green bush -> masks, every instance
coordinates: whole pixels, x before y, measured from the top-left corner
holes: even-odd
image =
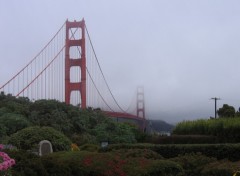
[[[213,157],[219,159],[223,159],[225,158],[234,161],[240,160],[240,144],[173,144],[175,145],[169,144],[162,145],[148,144],[113,144],[108,146],[107,151],[110,151],[120,149],[149,149],[154,151],[158,153],[165,158],[171,158],[176,157],[179,155],[183,155],[187,153],[201,153],[209,157]]]
[[[83,145],[84,144],[96,144],[97,142],[96,137],[87,133],[83,133],[81,134],[76,134],[72,135],[71,139],[73,143],[75,143],[79,146]]]
[[[173,135],[169,136],[157,136],[152,138],[151,143],[158,144],[209,144],[218,143],[218,138],[214,136],[198,135]]]
[[[189,154],[183,155],[167,160],[156,158],[149,155],[141,155],[140,152],[145,150],[126,150],[123,149],[107,153],[101,153],[81,151],[71,152],[58,152],[40,157],[25,151],[6,151],[10,157],[16,159],[16,164],[12,169],[12,175],[15,176],[42,176],[54,175],[63,176],[67,175],[72,176],[93,176],[116,175],[141,176],[156,176],[160,175],[171,176],[196,176],[194,175],[203,176],[224,176],[233,175],[233,173],[240,169],[240,162],[235,162],[235,163],[225,160],[218,161],[214,158],[210,158],[201,154]],[[151,153],[151,151],[147,151],[147,153]]]
[[[41,140],[49,140],[52,144],[54,152],[55,151],[70,150],[71,141],[64,135],[60,132],[50,127],[40,127],[34,126],[36,127],[29,127],[21,130],[14,134],[10,136],[10,138],[8,142],[9,143],[15,146],[19,149],[29,150],[34,149],[35,149]]]
[[[232,176],[236,171],[240,169],[240,163],[238,162],[234,163],[227,160],[220,160],[222,161],[217,161],[209,164],[205,166],[203,170],[201,171],[201,175],[204,176]]]
[[[36,155],[29,152],[27,152],[23,150],[17,150],[19,151],[13,150],[7,150],[6,152],[10,157],[15,159],[16,163],[12,169],[11,168],[12,174],[14,176],[46,176],[47,174],[46,170],[39,157]]]
[[[142,158],[151,159],[157,160],[158,159],[163,159],[163,157],[156,152],[153,151],[148,149],[119,149],[117,150],[113,150],[112,152],[125,158],[134,158],[138,157]]]
[[[106,119],[104,122],[104,123],[97,124],[91,131],[90,129],[90,134],[96,136],[97,141],[100,142],[103,140],[108,140],[110,144],[111,143],[136,143],[135,133],[133,129],[134,127],[131,125],[124,123],[119,123],[115,122],[111,119]]]
[[[79,147],[81,151],[82,150],[83,151],[96,152],[99,150],[99,146],[92,144],[85,144]]]
[[[184,121],[177,124],[173,131],[173,134],[182,135],[209,135],[218,137],[218,139],[222,139],[218,142],[223,142],[223,143],[227,142],[231,142],[235,143],[236,142],[240,142],[240,118],[221,118],[217,119],[210,119],[202,120],[204,119],[192,121]]]
[[[17,98],[9,94],[5,96],[4,92],[0,92],[0,140],[5,142],[8,136],[24,128],[31,126],[39,126],[43,127],[46,126],[54,128],[56,130],[61,132],[69,138],[73,139],[74,143],[81,145],[87,143],[98,143],[103,140],[107,140],[111,143],[135,143],[136,139],[143,142],[146,136],[142,133],[141,133],[132,125],[121,123],[117,123],[112,119],[106,116],[106,114],[99,109],[88,108],[84,109],[80,109],[79,107],[71,105],[67,105],[63,102],[61,102],[54,100],[37,100],[32,102],[27,98],[21,97]],[[1,117],[4,118],[1,121]]]
[[[168,176],[184,176],[184,171],[182,167],[174,162],[163,160],[157,160],[151,164],[151,166],[146,168],[146,170],[139,174],[141,176],[157,176],[161,175]],[[136,175],[138,175],[138,173],[137,171],[135,174]],[[134,176],[133,173],[132,176]]]
[[[173,161],[181,165],[185,171],[185,175],[190,176],[196,176],[194,175],[203,176],[230,176],[234,174],[240,168],[239,163],[240,165],[239,161],[234,163],[227,160],[221,160],[219,161],[215,159],[217,158],[211,158],[198,153],[199,154],[188,154],[179,156],[171,159]]]
[[[173,161],[181,165],[185,172],[185,175],[190,176],[194,176],[199,175],[199,174],[203,169],[205,166],[212,162],[214,162],[217,160],[214,158],[210,158],[199,153],[195,154],[189,154],[181,155],[177,157],[170,159]]]
[[[92,175],[90,176],[113,175],[117,175],[140,176],[149,176],[149,175],[153,176],[157,175],[176,176],[183,176],[183,171],[182,167],[178,164],[172,161],[158,160],[152,160],[140,157],[128,158],[124,158],[123,156],[117,155],[114,153],[96,153],[84,152],[81,151],[77,152],[60,152],[49,155],[44,156],[41,158],[46,170],[50,175],[54,173],[57,175],[64,175],[85,176]]]
[[[0,116],[0,124],[5,128],[0,128],[0,137],[4,134],[9,136],[10,135],[22,129],[30,126],[31,125],[29,121],[23,116],[18,114],[8,113],[4,113],[4,114]]]

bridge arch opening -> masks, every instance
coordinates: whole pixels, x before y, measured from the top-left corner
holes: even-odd
[[[76,83],[81,81],[81,70],[80,66],[72,66],[70,69],[70,82],[72,83]]]
[[[80,59],[81,57],[81,55],[82,51],[80,46],[71,46],[69,49],[69,53],[70,59]]]
[[[145,108],[144,107],[144,103],[143,102],[139,102],[138,104],[138,108],[141,109]]]
[[[144,113],[143,115],[143,111],[140,111],[139,113],[139,117],[142,117],[143,119]]]
[[[81,104],[81,95],[79,91],[72,91],[70,97],[70,104],[77,106],[80,106]]]

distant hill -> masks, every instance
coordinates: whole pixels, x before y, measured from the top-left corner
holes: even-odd
[[[174,126],[174,125],[169,124],[166,122],[162,120],[148,120],[148,127],[149,131],[151,129],[156,132],[160,132],[164,131],[169,132],[173,130]]]

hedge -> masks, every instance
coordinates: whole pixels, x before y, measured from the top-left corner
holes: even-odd
[[[190,176],[231,176],[237,171],[239,171],[240,167],[240,162],[232,162],[225,159],[219,161],[215,159],[217,158],[211,158],[201,154],[197,153],[198,154],[191,154],[181,155],[177,157],[176,157],[169,160],[176,162],[182,166],[185,172],[185,175]]]
[[[113,175],[130,176],[156,176],[160,175],[169,176],[186,176],[184,175],[193,176],[197,175],[200,176],[226,176],[233,175],[234,172],[239,171],[240,167],[240,162],[232,162],[225,160],[218,161],[214,158],[210,158],[201,154],[188,154],[169,159],[163,159],[150,151],[145,149],[139,149],[135,150],[129,149],[121,149],[113,152],[103,153],[81,151],[67,152],[58,152],[40,157],[25,151],[6,151],[10,157],[16,159],[16,165],[11,169],[12,173],[12,176],[23,176],[27,175],[36,176],[48,176],[52,175],[65,176],[65,175],[72,176],[109,176]],[[146,153],[143,155],[139,152]],[[126,154],[123,154],[124,150]]]
[[[171,158],[179,156],[177,155],[182,155],[188,153],[201,153],[209,157],[214,157],[220,160],[225,158],[234,161],[240,160],[240,145],[239,143],[237,144],[173,144],[175,145],[169,144],[164,145],[144,144],[117,144],[109,145],[107,149],[107,151],[117,150],[118,149],[149,149],[154,151],[158,153],[165,158]]]
[[[156,152],[153,151],[148,149],[120,149],[118,150],[113,150],[112,152],[125,158],[137,158],[137,157],[149,159],[153,159],[155,160],[160,159],[164,159],[163,157]]]
[[[169,136],[153,136],[151,140],[150,138],[150,143],[159,144],[214,144],[219,143],[220,140],[216,137],[215,136],[199,135],[173,135]]]
[[[155,160],[147,159],[142,157],[126,158],[119,155],[115,153],[97,153],[85,152],[79,151],[81,152],[60,152],[49,155],[42,157],[43,163],[46,169],[50,175],[54,173],[60,176],[63,175],[72,175],[76,176],[81,175],[90,175],[94,176],[109,175],[122,175],[135,176],[137,175],[142,176],[153,175],[151,176],[157,175],[178,176],[183,176],[183,171],[182,167],[178,164],[172,161],[162,160]],[[59,172],[57,168],[62,168]]]
[[[231,143],[235,143],[240,142],[240,118],[219,118],[217,119],[202,119],[191,121],[184,121],[177,124],[172,133],[178,135],[208,135],[215,136],[222,140],[222,142]]]
[[[12,175],[15,176],[31,175],[32,176],[48,176],[52,175],[63,176],[116,176],[155,176],[159,175],[174,176],[183,176],[184,172],[181,166],[174,161],[162,160],[154,160],[148,159],[141,157],[135,157],[125,158],[115,153],[95,153],[83,151],[67,152],[57,152],[47,155],[40,157],[24,151],[8,151],[8,154],[12,157],[16,159],[16,165],[12,169]]]

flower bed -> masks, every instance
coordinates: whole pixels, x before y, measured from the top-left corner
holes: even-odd
[[[0,152],[0,172],[5,171],[6,171],[10,168],[15,164],[15,160],[9,157],[8,154],[7,154],[4,152]],[[4,149],[4,145],[2,144],[0,144],[0,150]]]

